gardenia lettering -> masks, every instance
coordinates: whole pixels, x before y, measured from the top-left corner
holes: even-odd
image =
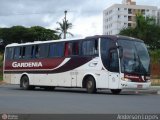
[[[23,63],[13,62],[12,65],[13,68],[16,68],[21,67],[19,68],[28,67],[42,67],[42,63],[40,62],[27,62]]]

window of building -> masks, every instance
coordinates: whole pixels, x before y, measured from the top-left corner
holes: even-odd
[[[142,9],[141,12],[144,16],[145,14],[145,9]]]
[[[132,21],[132,16],[128,16],[128,21]]]
[[[131,27],[131,23],[128,23],[128,27]]]
[[[132,9],[128,9],[128,14],[132,14]]]
[[[118,11],[120,11],[120,8],[118,8]]]

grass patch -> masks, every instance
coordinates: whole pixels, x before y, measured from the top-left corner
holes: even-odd
[[[3,74],[2,70],[3,66],[3,54],[0,53],[0,81],[4,80],[3,79]]]
[[[151,84],[153,86],[160,86],[160,79],[152,79]]]
[[[0,68],[4,67],[3,66],[3,54],[0,53]]]
[[[0,81],[3,81],[3,74],[4,73],[0,72]]]

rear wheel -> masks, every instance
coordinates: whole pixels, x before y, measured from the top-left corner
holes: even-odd
[[[86,88],[88,93],[95,93],[97,91],[96,86],[95,80],[92,76],[88,76],[90,77],[87,77],[86,82]]]
[[[112,94],[120,94],[121,90],[122,89],[111,89]]]
[[[23,88],[21,89],[28,90],[34,89],[34,86],[30,86],[29,83],[29,78],[27,76],[23,76],[21,79],[21,85],[19,85]]]

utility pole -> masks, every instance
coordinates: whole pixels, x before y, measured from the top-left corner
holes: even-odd
[[[64,22],[65,23],[64,28],[64,39],[66,39],[66,35],[67,31],[66,26],[67,28],[66,24],[66,20],[67,10],[65,10],[64,13],[65,13]]]

